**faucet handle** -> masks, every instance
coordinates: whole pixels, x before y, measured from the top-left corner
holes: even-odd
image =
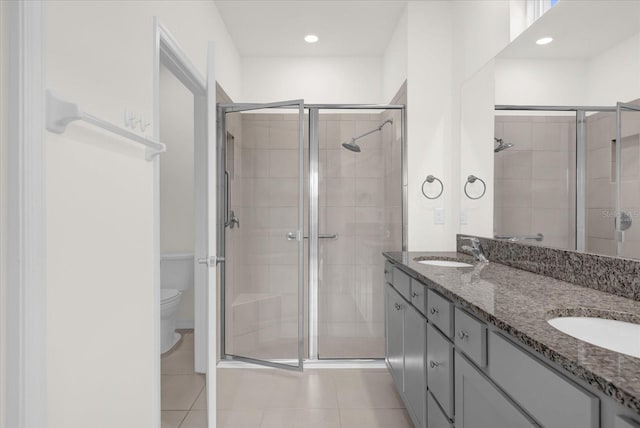
[[[472,244],[476,245],[480,243],[479,239],[475,237],[465,236],[460,237],[461,240],[467,240],[471,242]]]

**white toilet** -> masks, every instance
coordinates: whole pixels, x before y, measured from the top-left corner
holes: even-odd
[[[161,294],[160,298],[161,312],[161,354],[169,351],[180,339],[180,334],[175,331],[178,308],[182,299],[182,293],[186,290],[193,288],[193,255],[184,253],[166,253],[161,255]]]

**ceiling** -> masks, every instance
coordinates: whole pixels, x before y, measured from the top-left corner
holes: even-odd
[[[320,1],[300,0],[278,1],[223,0],[215,2],[241,56],[382,56],[392,36],[397,23],[406,5],[407,1],[350,1],[326,0]],[[309,33],[318,35],[320,40],[314,44],[306,43],[302,38]]]
[[[583,60],[591,58],[640,31],[640,0],[576,1],[564,0],[559,2],[501,52],[498,58],[563,59]],[[542,46],[535,45],[535,41],[546,36],[554,37],[553,43]]]

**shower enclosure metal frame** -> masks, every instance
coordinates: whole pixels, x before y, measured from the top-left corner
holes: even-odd
[[[640,112],[640,106],[617,101],[616,106],[556,106],[534,105],[495,105],[495,111],[542,111],[565,112],[575,112],[576,122],[576,234],[575,251],[586,251],[586,132],[585,128],[586,112],[607,112],[616,114],[616,141],[621,141],[622,131],[622,111],[633,111]],[[621,211],[621,168],[622,144],[616,144],[616,168],[615,172],[616,184],[615,206],[616,226],[616,255],[620,256],[622,249],[622,221],[620,221]]]
[[[309,236],[307,241],[309,246],[308,299],[309,311],[307,336],[309,340],[308,361],[318,360],[318,279],[319,259],[318,246],[320,237],[318,224],[319,220],[319,138],[318,127],[320,110],[400,110],[401,150],[401,181],[402,203],[402,251],[407,251],[407,227],[408,211],[407,207],[408,187],[406,127],[406,106],[390,104],[301,104],[301,109],[309,113],[309,182],[308,186],[309,198],[309,209],[308,214]],[[287,103],[238,103],[218,104],[218,134],[217,145],[219,166],[218,171],[218,217],[217,222],[219,231],[218,252],[222,257],[226,257],[225,213],[228,208],[226,204],[224,165],[226,158],[225,146],[226,124],[225,119],[226,113],[273,108],[290,108],[292,101]],[[304,332],[298,336],[298,366],[289,365],[280,361],[262,360],[227,354],[226,349],[226,286],[225,263],[220,264],[220,298],[220,360],[234,360],[278,368],[303,371],[304,365]],[[304,325],[304,301],[300,300],[299,305],[298,324]],[[303,251],[305,239],[302,235],[305,228],[301,226],[298,239],[300,243],[299,251]],[[303,160],[301,157],[299,181],[301,187],[304,183]],[[300,289],[299,299],[304,299],[304,290]],[[299,267],[298,275],[304,275],[303,268]],[[298,209],[304,210],[304,203]],[[302,125],[299,131],[303,132]]]

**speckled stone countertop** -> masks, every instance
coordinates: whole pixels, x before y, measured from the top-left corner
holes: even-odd
[[[386,252],[384,256],[410,275],[431,287],[479,318],[508,333],[515,339],[611,397],[616,401],[640,414],[640,359],[595,346],[569,336],[553,328],[546,321],[557,316],[584,315],[590,314],[613,319],[640,322],[640,303],[620,296],[580,286],[549,277],[509,267],[493,262],[487,264],[476,263],[466,254],[451,252]],[[433,257],[453,258],[471,263],[474,267],[462,268],[440,267],[421,264],[413,260],[419,257]]]

